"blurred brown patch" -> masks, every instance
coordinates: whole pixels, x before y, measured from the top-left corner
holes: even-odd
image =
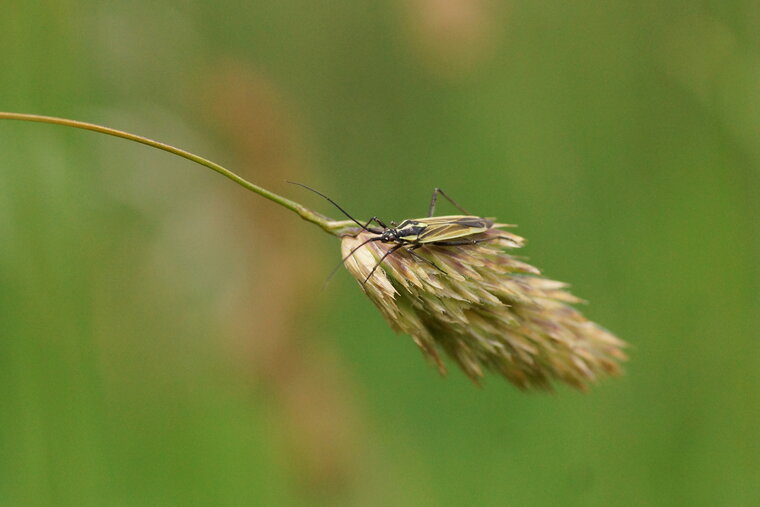
[[[404,0],[404,12],[412,47],[419,57],[422,64],[443,77],[454,78],[475,70],[495,52],[499,34],[505,23],[508,4],[491,0]]]
[[[343,499],[351,496],[359,469],[358,455],[357,420],[348,381],[329,339],[308,328],[319,308],[318,302],[323,278],[338,255],[329,260],[313,247],[321,230],[313,229],[314,238],[305,238],[303,223],[297,216],[256,195],[238,192],[234,207],[241,212],[241,230],[250,230],[255,223],[255,233],[241,239],[250,261],[248,276],[229,292],[226,312],[233,355],[258,387],[270,395],[280,409],[281,425],[286,436],[293,470],[309,496]],[[268,80],[239,62],[225,61],[205,74],[214,78],[205,84],[203,113],[209,115],[240,159],[235,165],[243,176],[267,188],[283,189],[285,179],[312,182],[316,179],[299,160],[298,133],[294,122],[288,115],[286,101]]]

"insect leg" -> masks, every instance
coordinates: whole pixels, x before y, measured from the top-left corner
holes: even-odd
[[[371,242],[378,241],[382,238],[379,237],[374,237],[366,240],[354,248],[344,257],[342,259],[330,273],[324,283],[325,286],[335,275],[340,268],[344,265],[345,261],[349,259],[358,250],[366,245]]]
[[[428,217],[432,217],[435,210],[438,194],[440,194],[459,210],[468,215],[473,215],[462,207],[445,193],[441,188],[434,188],[429,208]]]
[[[379,219],[378,217],[374,216],[373,217],[369,219],[363,228],[366,230],[370,230],[366,228],[373,222],[373,221],[377,223],[386,230],[388,228],[386,224]],[[372,231],[370,232],[374,232],[376,231]]]
[[[405,245],[403,243],[399,243],[394,246],[385,253],[375,265],[362,283],[361,285],[364,286],[374,273],[381,264],[385,258],[392,254],[399,249]]]
[[[420,244],[407,248],[407,250],[413,258],[417,259],[415,260],[421,261],[428,264],[432,266],[443,274],[447,274],[444,270],[431,261],[419,255],[413,251],[424,245]]]

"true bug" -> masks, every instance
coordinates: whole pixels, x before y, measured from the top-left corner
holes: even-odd
[[[369,242],[395,243],[393,247],[383,254],[362,283],[364,285],[386,258],[398,250],[403,248],[417,260],[429,264],[444,273],[446,272],[429,260],[416,254],[415,250],[426,245],[445,246],[473,245],[498,239],[514,241],[506,236],[494,236],[486,238],[474,238],[470,237],[488,231],[494,224],[493,220],[473,215],[466,210],[439,188],[434,188],[428,211],[428,216],[424,218],[407,219],[398,224],[390,221],[390,227],[375,215],[364,224],[359,222],[331,198],[312,188],[297,182],[288,182],[308,189],[326,199],[363,230],[376,235],[353,248],[342,260],[341,264]],[[439,193],[454,206],[465,214],[433,217]],[[382,229],[369,226],[373,222],[377,223]]]

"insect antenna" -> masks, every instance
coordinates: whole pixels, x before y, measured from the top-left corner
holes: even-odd
[[[296,182],[290,181],[286,181],[287,183],[297,185],[302,187],[313,192],[322,197],[331,203],[347,217],[358,225],[364,230],[372,233],[376,234],[379,232],[376,230],[370,229],[363,225],[346,211],[342,207],[329,197],[314,189],[306,185]]]

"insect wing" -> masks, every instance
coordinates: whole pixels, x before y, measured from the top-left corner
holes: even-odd
[[[486,219],[473,216],[456,215],[452,216],[433,217],[417,220],[427,226],[416,240],[421,243],[427,243],[450,240],[484,232],[492,226],[492,222]]]

